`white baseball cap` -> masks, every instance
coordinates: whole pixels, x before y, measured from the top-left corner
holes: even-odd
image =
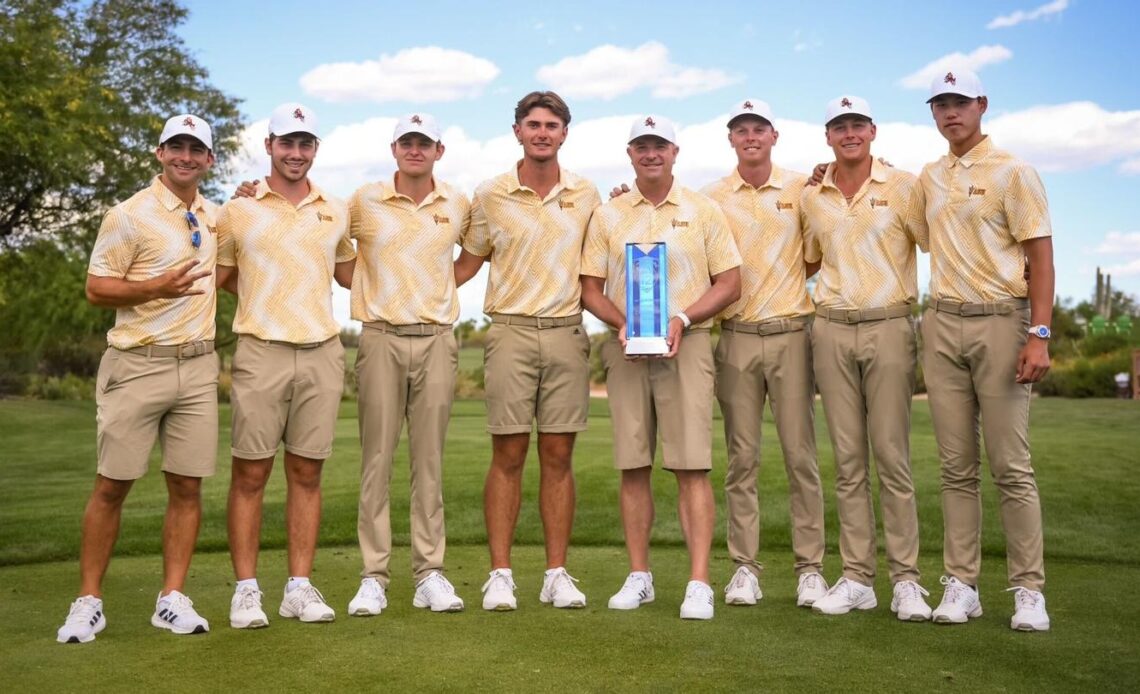
[[[774,125],[774,118],[773,113],[769,104],[761,100],[753,99],[746,99],[733,105],[726,125],[731,126],[732,122],[739,117],[751,115],[761,118]]]
[[[403,115],[397,122],[392,137],[392,143],[408,133],[419,133],[436,142],[441,141],[441,129],[433,116],[425,113]]]
[[[212,150],[212,133],[211,128],[207,122],[196,116],[189,114],[182,114],[171,118],[167,120],[160,135],[160,145],[164,144],[170,139],[178,135],[188,135],[202,142],[208,149]]]
[[[953,94],[960,95],[970,98],[975,98],[985,96],[985,91],[982,83],[978,75],[967,69],[955,69],[947,72],[943,75],[938,75],[932,79],[928,103],[942,94]]]
[[[275,136],[282,136],[294,133],[306,133],[319,138],[318,123],[315,113],[310,109],[302,104],[294,102],[290,102],[279,105],[272,113],[269,122],[269,134]]]
[[[836,118],[847,115],[852,115],[863,116],[872,121],[873,119],[871,108],[868,102],[863,98],[851,95],[844,95],[834,99],[828,103],[826,108],[825,125],[830,123]]]
[[[654,115],[646,115],[635,118],[631,127],[627,143],[631,143],[637,138],[645,136],[656,136],[676,145],[677,139],[673,123],[666,118]]]

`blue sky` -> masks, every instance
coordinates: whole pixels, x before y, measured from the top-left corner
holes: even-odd
[[[1133,48],[1140,24],[1130,3],[1089,0],[1002,0],[990,2],[637,3],[585,2],[550,4],[443,2],[313,2],[232,3],[189,1],[190,19],[179,31],[217,86],[240,98],[251,124],[245,175],[263,174],[268,166],[259,151],[269,111],[282,101],[303,101],[318,113],[324,142],[311,176],[331,192],[345,196],[365,181],[389,177],[394,168],[387,145],[397,116],[415,111],[431,112],[442,122],[447,150],[436,174],[470,192],[479,181],[507,169],[520,155],[509,130],[515,101],[531,89],[555,89],[568,100],[573,114],[563,165],[591,178],[603,191],[631,176],[623,145],[631,118],[644,112],[669,116],[681,126],[677,178],[695,188],[730,171],[735,161],[724,139],[724,114],[743,97],[771,103],[781,135],[773,157],[779,165],[802,170],[829,157],[821,126],[825,102],[845,92],[869,99],[880,128],[873,152],[912,172],[946,151],[925,106],[927,78],[951,56],[977,70],[991,98],[984,126],[998,145],[1013,151],[1040,169],[1051,202],[1059,295],[1083,300],[1091,293],[1096,266],[1112,270],[1114,287],[1140,295],[1140,110],[1140,53]],[[464,317],[480,317],[485,272],[461,292]],[[347,319],[347,297],[337,294],[337,317]],[[926,258],[920,261],[920,286],[926,287]]]

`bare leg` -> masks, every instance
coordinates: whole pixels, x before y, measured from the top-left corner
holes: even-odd
[[[239,580],[256,578],[264,490],[272,469],[274,458],[255,460],[243,459],[235,457],[232,464],[231,484],[228,497],[227,520],[229,545],[235,576]]]
[[[321,475],[323,461],[308,458],[285,452],[285,469],[287,484],[286,513],[286,525],[288,541],[288,561],[290,576],[307,577],[311,575],[318,540],[321,514]]]
[[[122,506],[133,484],[133,480],[115,480],[97,475],[93,491],[86,506],[83,518],[80,558],[80,595],[93,595],[101,598],[101,583],[109,564],[114,545],[119,532]]]
[[[521,482],[529,441],[529,433],[522,434],[492,435],[493,452],[491,464],[486,480],[484,492],[484,511],[492,569],[510,568],[510,556],[521,500]]]
[[[201,517],[201,505],[200,496],[201,478],[190,477],[164,472],[168,493],[168,502],[163,529],[164,584],[161,595],[166,595],[175,590],[182,592],[189,569],[199,530]]]
[[[715,521],[715,503],[707,472],[694,470],[688,471],[674,471],[678,484],[678,510],[680,522],[690,556],[691,570],[690,579],[709,584],[709,561]]]
[[[649,572],[649,545],[655,513],[651,485],[651,466],[635,469],[622,471],[620,494],[621,511],[627,551],[629,556],[631,572]]]
[[[547,565],[548,569],[565,566],[568,546],[572,530],[576,500],[575,483],[572,466],[572,454],[576,433],[538,433],[538,449],[541,473],[540,484],[540,511],[543,523]]]

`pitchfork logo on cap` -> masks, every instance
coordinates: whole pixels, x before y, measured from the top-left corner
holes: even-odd
[[[844,97],[841,101],[840,103],[841,107],[848,108],[852,108],[852,103],[848,98]]]
[[[749,101],[745,101],[742,105],[742,108],[748,110],[753,110],[754,108],[753,104]]]
[[[957,79],[952,72],[948,72],[944,78],[943,82],[952,85],[956,85]]]
[[[188,116],[182,121],[182,125],[194,129],[196,128],[196,125],[192,118]]]
[[[293,117],[303,122],[306,120],[305,116],[301,108],[296,108],[293,112]]]
[[[656,124],[652,117],[647,117],[644,122],[644,125],[651,128],[655,128]]]
[[[418,125],[422,125],[422,119],[417,115],[413,115],[410,119],[411,123]]]

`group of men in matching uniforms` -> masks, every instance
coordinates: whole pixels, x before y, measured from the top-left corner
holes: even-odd
[[[398,169],[391,180],[365,184],[344,203],[326,195],[307,177],[320,145],[316,114],[302,104],[286,103],[273,112],[265,145],[272,170],[219,209],[196,190],[213,162],[211,128],[192,114],[167,121],[156,154],[163,171],[149,187],[108,212],[91,257],[88,300],[118,310],[97,382],[98,474],[83,520],[80,593],[58,633],[59,642],[89,642],[106,626],[100,590],[131,483],[144,474],[155,437],[160,438],[169,499],[163,533],[164,579],[151,623],[180,635],[209,631],[183,590],[200,521],[200,482],[216,465],[218,360],[213,353],[215,287],[236,293],[238,346],[232,362],[233,464],[226,519],[236,583],[229,618],[234,629],[268,626],[256,573],[263,495],[279,443],[284,443],[288,577],[278,615],[307,622],[332,621],[336,613],[310,580],[321,517],[321,465],[331,452],[345,364],[329,297],[332,282],[351,288],[351,313],[363,326],[356,365],[362,455],[358,529],[364,571],[348,613],[377,616],[386,608],[392,540],[389,513],[391,464],[405,421],[411,456],[411,545],[416,607],[453,612],[465,606],[446,576],[442,454],[456,375],[457,288],[491,263],[484,308],[491,319],[485,354],[486,404],[493,454],[483,493],[491,570],[483,589],[484,610],[517,609],[511,552],[531,431],[536,427],[546,564],[539,600],[559,608],[584,608],[587,599],[565,567],[576,501],[571,459],[576,434],[587,426],[590,341],[580,315],[584,307],[613,330],[602,348],[630,573],[608,607],[626,611],[656,599],[648,552],[654,517],[651,472],[660,436],[663,466],[677,477],[679,519],[690,557],[690,579],[679,611],[683,619],[710,619],[715,611],[709,564],[716,509],[710,481],[713,397],[725,416],[728,549],[736,568],[724,591],[729,605],[754,605],[762,598],[757,483],[763,403],[771,403],[787,471],[798,604],[827,615],[875,607],[876,527],[870,487],[870,452],[876,461],[894,611],[900,620],[961,623],[980,615],[980,429],[1001,501],[1016,630],[1046,630],[1041,517],[1027,440],[1030,386],[1046,372],[1053,283],[1051,232],[1043,187],[1034,170],[993,145],[980,129],[988,101],[978,76],[962,69],[932,83],[929,108],[951,151],[916,177],[871,157],[876,128],[868,102],[848,94],[827,104],[825,134],[836,160],[813,178],[774,166],[771,155],[779,136],[770,106],[756,99],[737,103],[726,124],[738,167],[699,193],[677,184],[672,170],[680,149],[674,124],[656,114],[636,118],[627,139],[635,186],[603,205],[594,185],[558,164],[571,117],[565,102],[553,92],[531,92],[517,104],[513,129],[524,155],[513,169],[480,185],[471,200],[432,174],[445,149],[436,119],[422,112],[399,118],[390,145]],[[931,611],[918,572],[918,527],[908,441],[916,362],[916,248],[931,252],[931,306],[922,319],[924,371],[942,468],[945,589],[941,605]],[[668,245],[668,353],[658,358],[625,356],[625,244],[659,241]],[[819,387],[834,449],[843,574],[833,586],[823,579],[823,497],[814,436],[814,398]],[[710,330],[719,318],[722,335],[713,350]],[[813,305],[806,281],[818,272]]]

